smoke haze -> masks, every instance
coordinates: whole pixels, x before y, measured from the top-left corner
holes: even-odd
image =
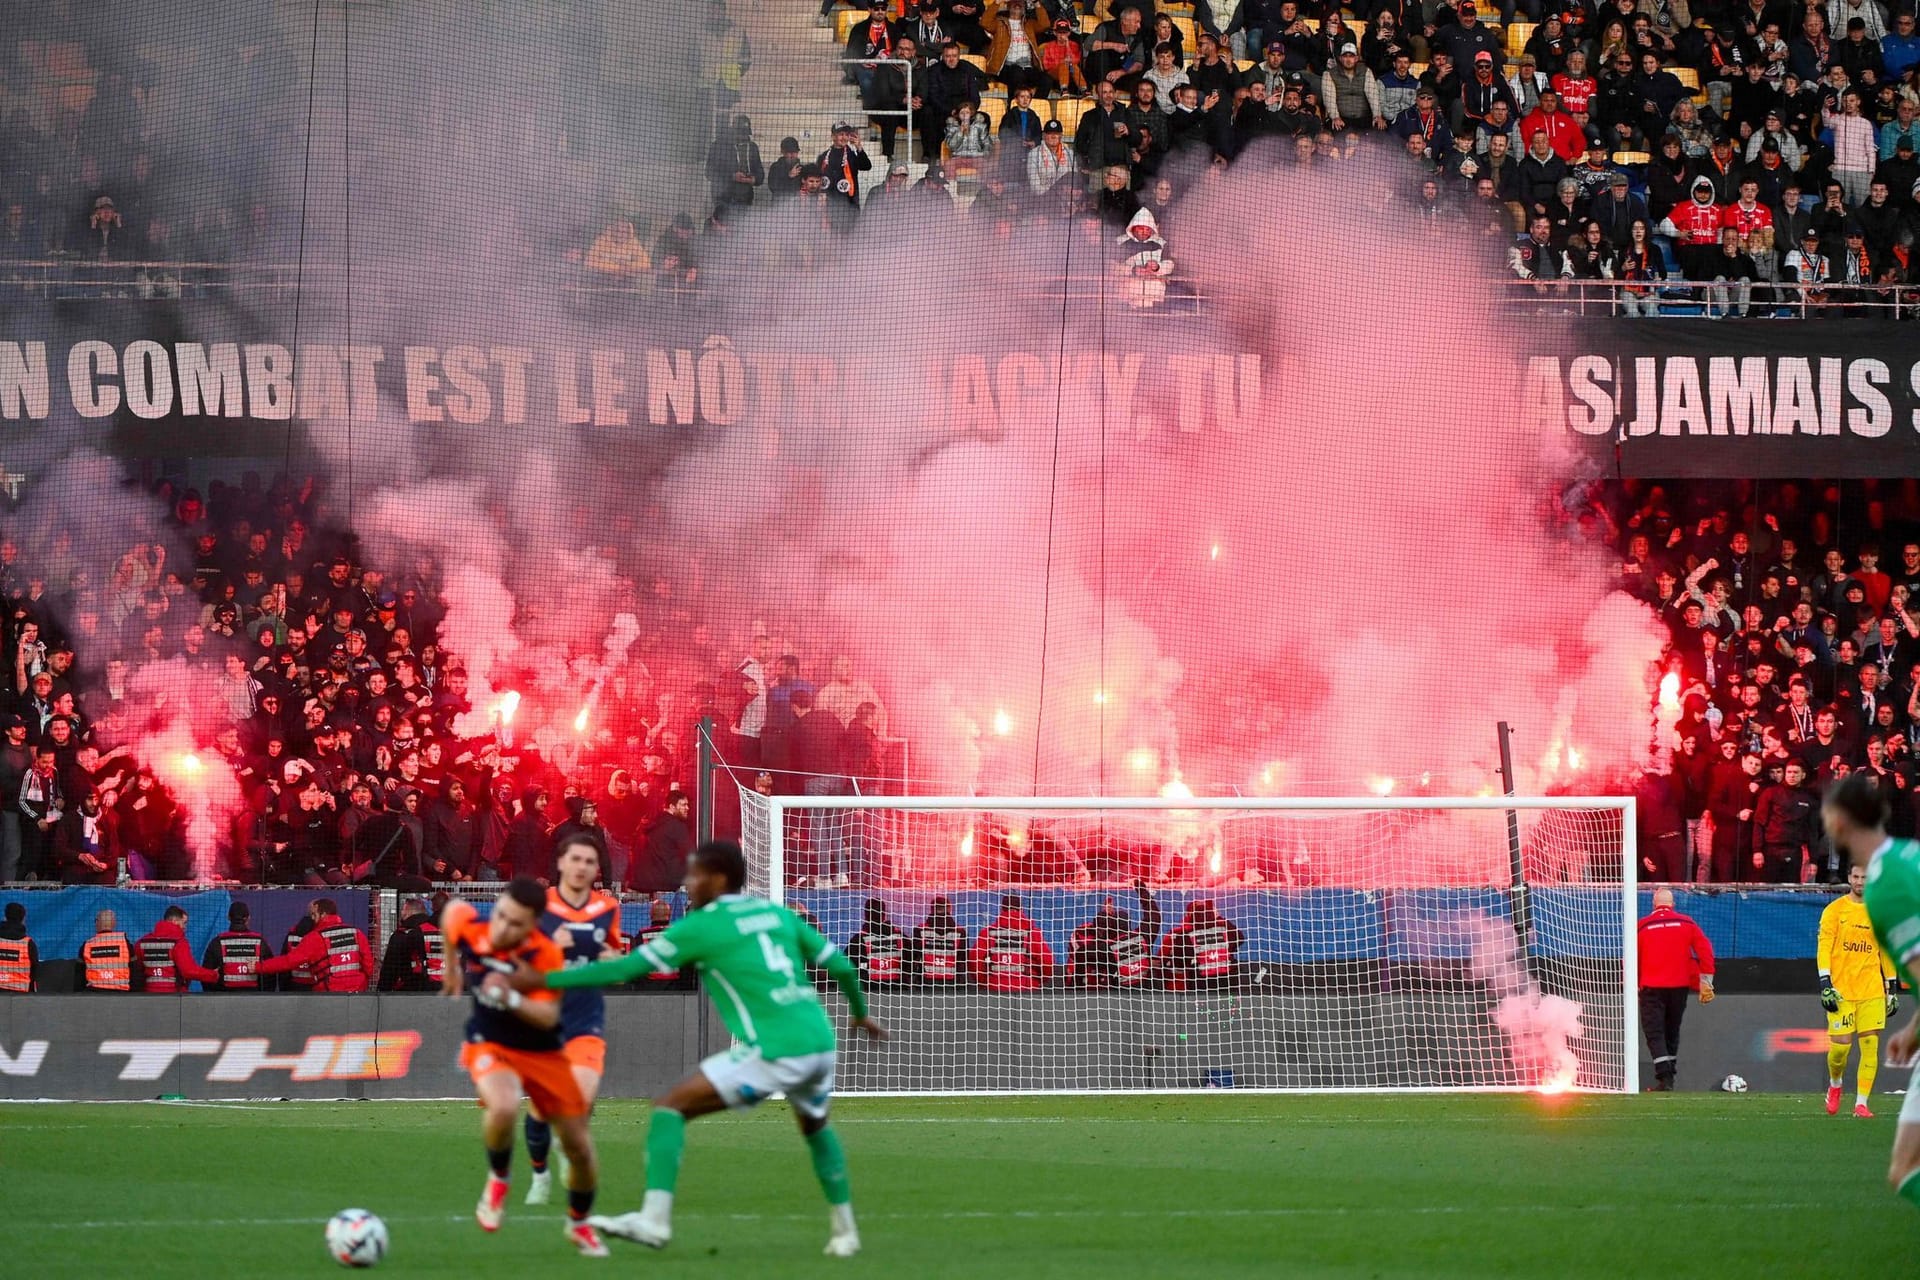
[[[670,330],[731,333],[741,349],[872,351],[875,378],[839,431],[773,412],[693,435],[636,427],[618,435],[536,419],[513,431],[411,425],[388,368],[347,425],[311,421],[285,445],[284,462],[324,473],[330,513],[360,533],[370,561],[400,573],[430,561],[448,608],[441,640],[467,662],[478,733],[504,690],[527,689],[551,737],[616,678],[639,699],[738,661],[761,627],[799,655],[813,680],[844,652],[887,702],[889,732],[910,741],[916,789],[986,793],[1151,794],[1176,784],[1207,792],[1359,794],[1371,786],[1467,795],[1492,786],[1493,723],[1517,726],[1523,790],[1573,784],[1564,753],[1575,746],[1594,778],[1640,763],[1649,742],[1648,678],[1665,638],[1646,608],[1612,592],[1604,550],[1570,538],[1552,501],[1571,479],[1518,421],[1468,247],[1412,230],[1377,193],[1407,185],[1393,169],[1280,172],[1254,158],[1196,181],[1165,229],[1182,277],[1219,296],[1200,315],[1135,317],[1109,297],[1116,230],[1023,219],[1006,239],[976,225],[877,217],[823,246],[779,209],[743,217],[709,278],[746,282],[694,318],[659,297],[582,305],[561,258],[589,242],[611,211],[697,208],[710,112],[616,69],[629,53],[666,85],[707,5],[525,7],[475,23],[456,5],[322,7],[310,153],[305,146],[308,30],[296,5],[259,21],[277,71],[234,83],[212,128],[177,132],[165,169],[185,199],[219,186],[256,192],[274,211],[258,250],[306,262],[301,301],[237,302],[211,341],[253,338],[386,348],[468,333],[526,345],[639,347]],[[1115,412],[1102,380],[1045,372],[993,439],[950,429],[912,374],[926,359],[1015,335],[1068,361],[1149,352],[1133,386],[1152,431]],[[26,528],[67,524],[98,577],[124,548],[128,494],[72,419],[47,432]],[[1180,419],[1174,351],[1260,352],[1261,408],[1201,437]],[[6,329],[57,340],[69,322],[45,306]],[[823,262],[809,277],[761,268],[802,249]],[[976,285],[1062,278],[1079,297]],[[645,608],[661,577],[673,604]],[[255,150],[233,147],[243,119]]]

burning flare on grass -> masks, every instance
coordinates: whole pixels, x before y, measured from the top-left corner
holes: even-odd
[[[1581,1063],[1572,1046],[1585,1035],[1580,1002],[1545,992],[1530,973],[1510,923],[1479,915],[1462,923],[1470,949],[1470,963],[1476,977],[1486,984],[1492,1003],[1492,1019],[1505,1035],[1515,1083],[1547,1095],[1565,1092],[1577,1085]]]

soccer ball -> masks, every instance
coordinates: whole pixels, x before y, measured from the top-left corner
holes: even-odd
[[[1728,1074],[1719,1085],[1720,1090],[1729,1093],[1742,1093],[1748,1091],[1748,1083],[1743,1077],[1736,1074]]]
[[[353,1268],[370,1268],[383,1260],[388,1248],[388,1231],[381,1219],[366,1209],[351,1208],[340,1212],[327,1222],[325,1237],[329,1253],[342,1266]]]

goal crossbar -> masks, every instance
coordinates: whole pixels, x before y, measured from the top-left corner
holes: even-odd
[[[1465,810],[1469,811],[1561,809],[1617,810],[1631,815],[1636,801],[1631,797],[1476,796],[1472,797],[1080,797],[862,796],[858,795],[776,796],[763,798],[772,807],[792,809],[855,809],[1025,811],[1038,810],[1074,810],[1092,812],[1112,810],[1184,811],[1188,810],[1269,811]]]

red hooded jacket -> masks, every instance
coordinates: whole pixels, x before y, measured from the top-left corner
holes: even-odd
[[[313,929],[298,944],[281,955],[262,962],[259,967],[260,974],[287,972],[309,964],[317,976],[313,990],[321,992],[362,992],[371,988],[376,971],[365,932],[346,924],[338,915],[321,916]]]
[[[133,956],[142,980],[142,991],[159,994],[172,994],[186,991],[190,982],[199,980],[207,990],[217,984],[220,975],[216,971],[203,967],[195,960],[181,924],[174,920],[162,919],[151,931],[133,944]]]
[[[1712,977],[1715,963],[1711,942],[1691,918],[1669,907],[1660,907],[1638,922],[1639,986],[1643,988],[1699,988],[1701,975]]]
[[[1004,906],[998,916],[982,929],[971,951],[970,960],[978,984],[985,990],[997,992],[1031,991],[1043,986],[1054,966],[1055,958],[1040,929],[1018,906]]]

